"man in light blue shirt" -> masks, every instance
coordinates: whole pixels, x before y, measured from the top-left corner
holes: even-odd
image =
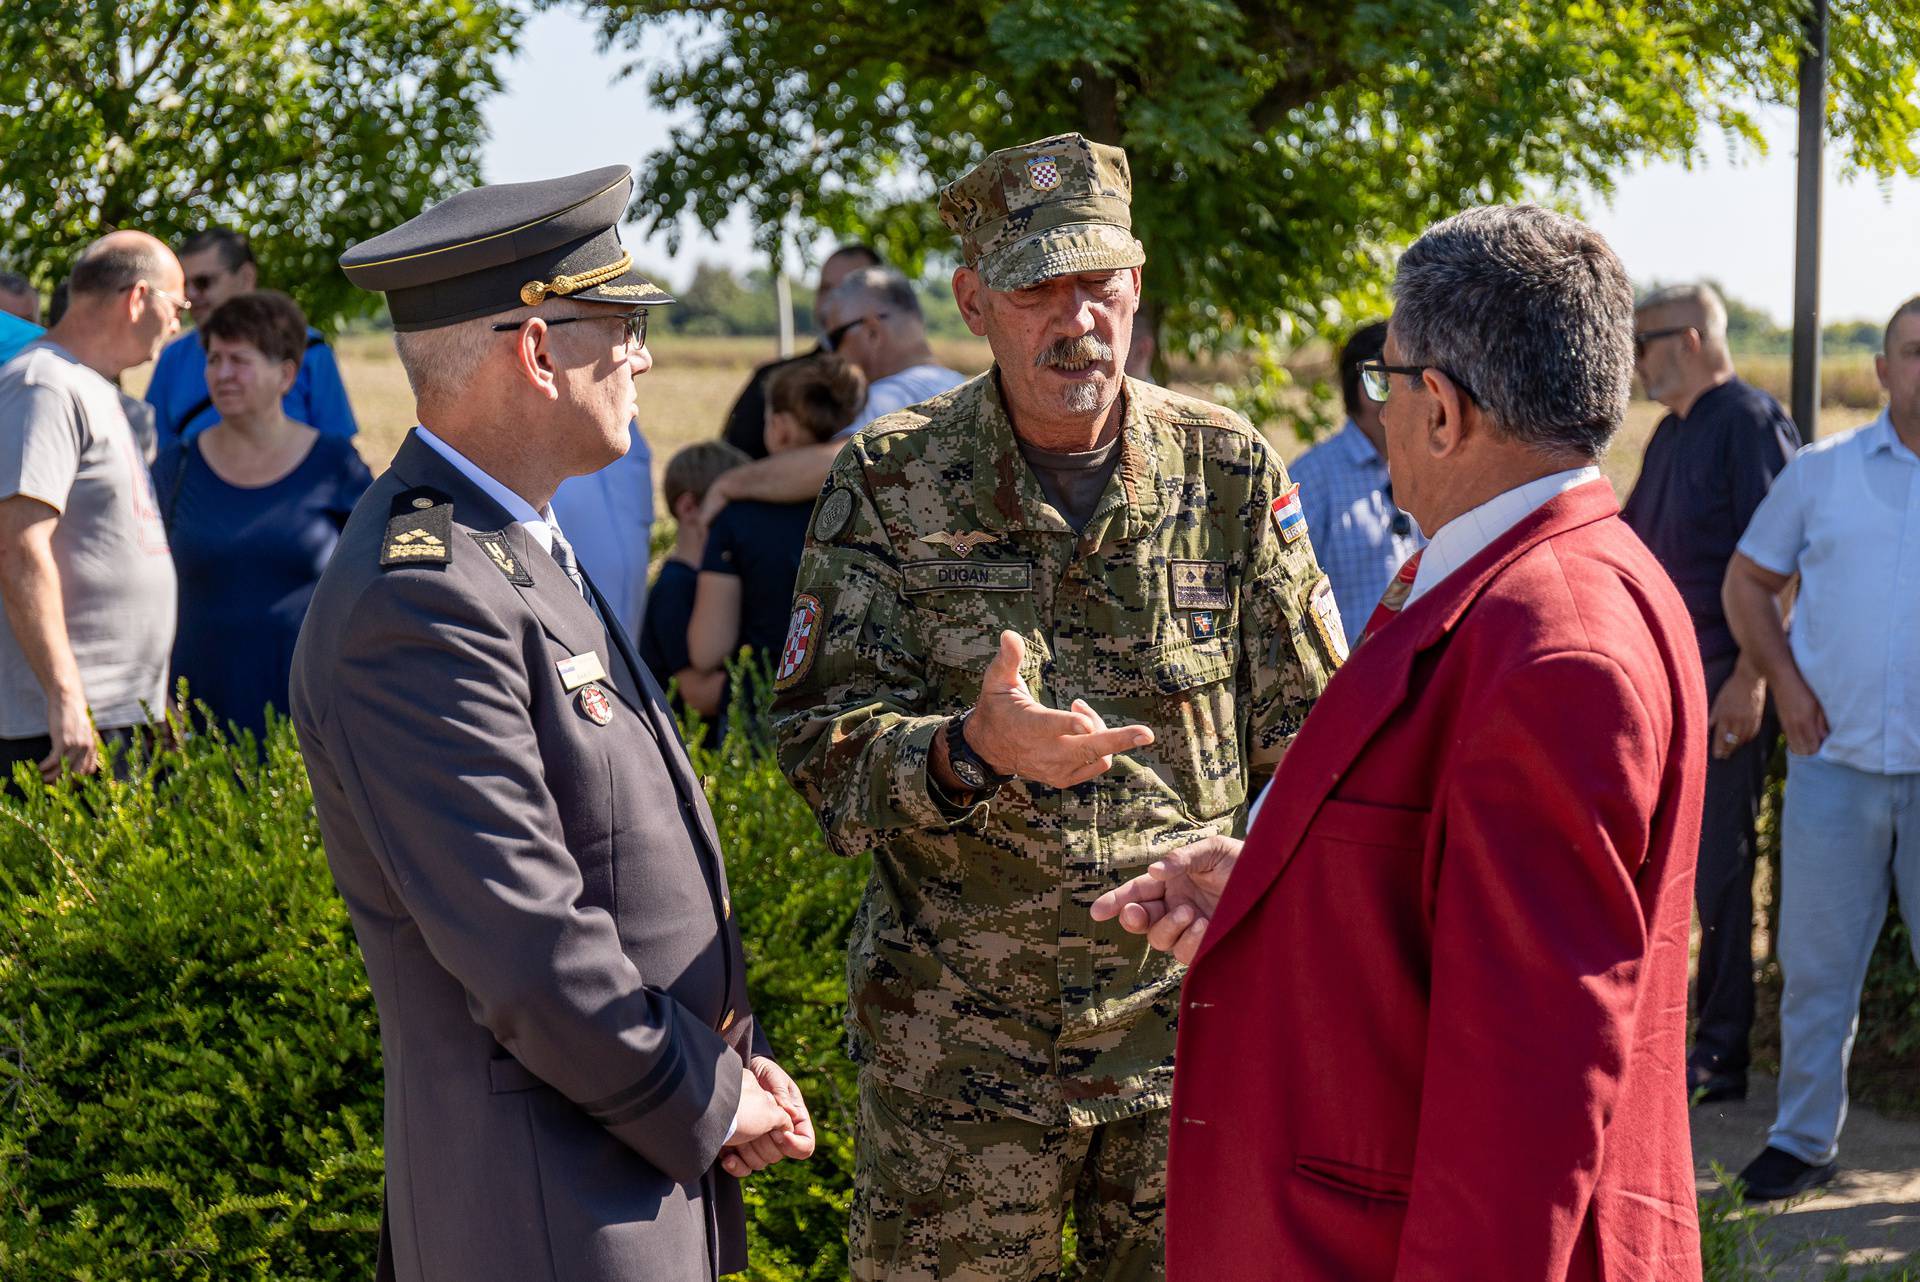
[[[642,635],[654,514],[654,499],[650,448],[636,421],[629,424],[630,444],[626,454],[597,472],[565,479],[554,494],[550,508],[561,518],[581,565],[593,580],[630,639],[637,643]]]
[[[1340,351],[1339,372],[1348,420],[1337,434],[1307,451],[1288,470],[1297,484],[1315,554],[1332,581],[1336,602],[1351,642],[1368,620],[1396,570],[1426,541],[1409,515],[1394,505],[1388,468],[1382,450],[1381,406],[1360,394],[1359,364],[1381,356],[1387,323],[1374,322],[1354,332]]]
[[[1875,366],[1891,403],[1871,425],[1811,445],[1788,465],[1754,515],[1728,571],[1722,600],[1741,651],[1753,656],[1772,689],[1790,753],[1782,819],[1779,949],[1784,979],[1779,1109],[1765,1149],[1741,1174],[1750,1198],[1761,1201],[1796,1195],[1831,1179],[1847,1105],[1846,1077],[1862,984],[1896,887],[1904,920],[1920,923],[1920,295],[1895,311]],[[1797,574],[1800,584],[1790,640],[1774,601]],[[1914,932],[1915,960],[1920,963],[1920,931]]]
[[[206,355],[197,329],[180,336],[161,351],[144,397],[156,412],[157,449],[163,450],[180,439],[192,437],[217,421],[205,375]],[[180,258],[186,277],[186,292],[196,318],[205,318],[230,298],[257,288],[257,267],[245,236],[217,227],[193,235],[180,247]],[[309,327],[307,349],[293,385],[282,402],[285,415],[326,435],[352,437],[358,430],[334,354],[318,331]]]

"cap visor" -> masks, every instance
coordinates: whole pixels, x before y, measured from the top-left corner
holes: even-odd
[[[612,280],[566,296],[575,299],[638,306],[653,306],[673,303],[675,299],[659,286],[633,269]]]
[[[1144,263],[1144,247],[1127,229],[1110,223],[1080,223],[1049,228],[984,256],[978,270],[988,288],[1003,292],[1025,288],[1062,275],[1137,267]]]

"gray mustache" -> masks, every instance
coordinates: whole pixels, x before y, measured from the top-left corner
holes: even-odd
[[[1096,335],[1090,334],[1057,341],[1036,355],[1034,362],[1035,368],[1077,366],[1099,361],[1110,361],[1114,355],[1113,347]]]

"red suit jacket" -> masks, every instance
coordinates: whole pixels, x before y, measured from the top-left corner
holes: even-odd
[[[1560,1282],[1698,1282],[1701,1271],[1684,1068],[1691,889],[1706,765],[1704,681],[1689,615],[1666,574],[1623,522],[1609,486],[1595,481],[1552,499],[1365,640],[1329,686],[1287,754],[1184,987],[1173,1096],[1167,1240],[1171,1282]]]

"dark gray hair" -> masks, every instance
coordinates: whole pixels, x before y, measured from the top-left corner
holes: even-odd
[[[1633,290],[1625,270],[1602,236],[1576,219],[1530,204],[1473,208],[1432,226],[1401,258],[1394,286],[1395,309],[1390,323],[1402,364],[1432,366],[1464,384],[1497,433],[1541,448],[1570,450],[1598,458],[1623,419],[1632,380]]]
[[[869,267],[855,271],[844,279],[823,301],[823,308],[842,321],[871,308],[918,319],[922,317],[919,301],[910,282],[900,272],[884,267]]]
[[[109,245],[98,242],[83,252],[72,268],[67,284],[70,297],[95,296],[110,297],[131,288],[138,283],[163,274],[167,268],[164,248],[156,243],[141,240]]]
[[[34,286],[25,276],[9,271],[0,271],[0,293],[13,294],[38,294]]]
[[[1883,334],[1882,353],[1890,355],[1894,328],[1903,316],[1920,315],[1920,294],[1911,297],[1897,307],[1890,317]]]

